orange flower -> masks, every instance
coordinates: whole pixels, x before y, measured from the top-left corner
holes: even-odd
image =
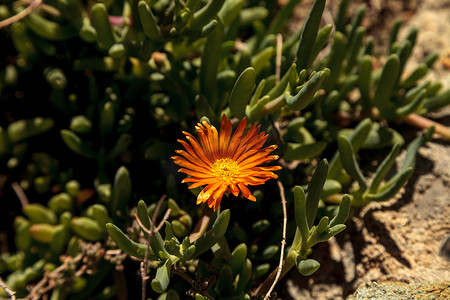
[[[242,119],[233,136],[231,122],[223,115],[219,134],[216,128],[204,121],[196,127],[199,136],[200,144],[191,133],[183,132],[190,144],[182,140],[178,140],[187,151],[181,150],[175,151],[182,156],[172,156],[173,162],[182,167],[178,170],[192,177],[184,178],[183,183],[192,182],[189,189],[205,186],[197,198],[197,204],[208,202],[208,206],[216,210],[220,204],[224,194],[231,192],[234,196],[238,196],[240,190],[245,197],[253,202],[257,200],[246,186],[264,184],[267,180],[279,178],[271,171],[281,170],[281,166],[259,166],[260,164],[278,159],[278,155],[267,155],[277,148],[276,144],[262,149],[262,147],[268,136],[264,132],[258,133],[261,126],[254,125],[244,134],[245,127],[247,123],[246,118]]]

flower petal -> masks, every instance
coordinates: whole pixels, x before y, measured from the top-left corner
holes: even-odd
[[[247,123],[246,118],[243,118],[238,126],[238,127],[232,137],[225,155],[227,157],[232,157],[238,146],[239,146],[241,137],[243,134]]]
[[[238,185],[241,191],[246,198],[252,201],[256,201],[256,199],[252,193],[250,191],[245,184],[239,183]]]
[[[219,148],[220,146],[219,152],[220,156],[224,155],[228,147],[231,137],[232,128],[231,121],[227,120],[225,113],[222,116],[221,126],[219,136]]]
[[[230,184],[230,188],[232,193],[236,198],[239,194],[239,190],[236,184],[232,184],[231,186]]]
[[[198,171],[204,173],[208,174],[211,173],[211,169],[207,166],[200,166],[189,161],[184,158],[176,156],[171,158],[173,159],[173,161],[178,165],[189,169]]]

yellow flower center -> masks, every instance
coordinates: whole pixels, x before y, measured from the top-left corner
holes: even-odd
[[[212,169],[214,175],[218,178],[228,183],[231,183],[235,177],[239,172],[239,167],[237,163],[233,160],[229,158],[221,158],[223,159],[219,159],[213,164]]]

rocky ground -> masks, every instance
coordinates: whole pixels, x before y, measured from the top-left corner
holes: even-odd
[[[405,188],[396,198],[384,203],[372,203],[352,217],[347,223],[348,229],[334,239],[314,249],[313,257],[323,264],[316,274],[307,278],[303,277],[296,272],[291,272],[283,282],[284,286],[279,291],[283,299],[344,299],[355,292],[356,288],[363,284],[364,288],[374,286],[370,281],[381,283],[389,281],[416,284],[427,282],[439,282],[440,292],[428,299],[443,299],[450,294],[450,142],[437,138],[420,150],[415,171]],[[353,2],[351,7],[353,11],[361,1],[367,3],[367,18],[364,23],[369,33],[376,37],[377,50],[381,53],[386,46],[391,26],[396,18],[401,17],[406,21],[400,33],[401,39],[413,25],[420,29],[412,60],[408,62],[407,71],[413,69],[431,51],[436,50],[440,51],[440,57],[429,77],[440,80],[446,88],[450,88],[450,0],[400,1],[367,0]],[[428,117],[450,127],[450,107]],[[400,125],[399,131],[406,134],[407,138],[414,138],[416,130],[404,125]],[[325,18],[335,15],[337,4],[333,2],[328,5]],[[390,297],[385,296],[375,297],[370,299],[412,299],[408,296]],[[302,1],[303,9],[309,6],[311,1]],[[404,154],[399,157],[399,164]]]

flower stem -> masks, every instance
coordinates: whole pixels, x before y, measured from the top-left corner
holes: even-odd
[[[191,243],[192,243],[203,235],[206,231],[208,227],[211,220],[211,216],[213,212],[212,209],[205,205],[204,208],[203,212],[201,217],[197,223],[192,233],[190,234],[189,238]]]

